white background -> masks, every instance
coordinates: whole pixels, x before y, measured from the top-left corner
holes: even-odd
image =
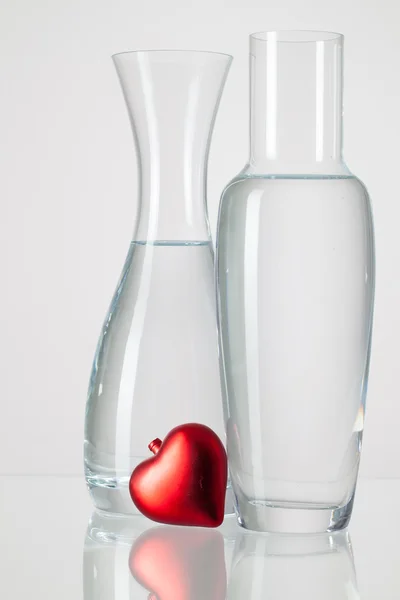
[[[397,434],[400,415],[398,386],[400,325],[400,199],[398,194],[400,107],[400,6],[396,0],[280,0],[276,2],[256,0],[0,0],[0,139],[1,259],[0,354],[1,365],[0,474],[79,474],[82,470],[83,421],[87,383],[97,337],[127,251],[135,214],[136,190],[135,154],[127,114],[110,55],[128,49],[165,48],[202,49],[227,52],[235,56],[215,127],[209,166],[209,211],[214,232],[220,189],[242,166],[247,158],[248,98],[248,33],[265,29],[327,29],[345,33],[345,154],[350,168],[366,183],[373,200],[376,229],[377,259],[376,313],[362,474],[372,477],[400,477],[400,438]]]

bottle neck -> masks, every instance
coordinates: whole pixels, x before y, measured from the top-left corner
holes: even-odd
[[[342,80],[343,36],[324,32],[289,31],[254,34],[250,38],[250,159],[249,170],[254,173],[275,174],[342,174],[347,172],[342,156]]]
[[[171,118],[171,131],[168,133],[169,125],[164,124],[160,134],[160,127],[152,140],[147,136],[141,136],[137,142],[137,149],[139,173],[139,205],[134,240],[206,240],[210,238],[206,196],[206,167],[207,157],[203,150],[201,157],[196,147],[174,137],[175,132],[172,124],[176,120]]]
[[[138,216],[134,239],[138,241],[208,241],[210,236],[206,203],[206,172],[212,130],[221,95],[231,60],[231,56],[215,53],[183,51],[151,51],[125,53],[114,56],[114,60],[123,90],[134,134],[138,158],[140,188]]]

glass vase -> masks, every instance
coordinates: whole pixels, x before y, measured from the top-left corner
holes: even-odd
[[[343,35],[325,32],[285,31],[253,34],[250,39],[251,92],[250,159],[243,171],[228,184],[221,198],[217,244],[218,306],[222,372],[227,415],[228,455],[239,523],[246,528],[276,532],[313,532],[332,531],[346,526],[351,514],[360,459],[369,363],[374,293],[374,254],[373,225],[369,196],[363,184],[349,170],[342,157],[342,79]]]
[[[212,129],[231,59],[230,55],[198,51],[140,51],[118,54],[113,57],[128,109],[136,144],[139,169],[139,209],[133,237],[118,285],[105,320],[95,356],[89,387],[85,427],[85,473],[91,495],[97,509],[126,514],[138,512],[129,495],[128,484],[132,471],[141,461],[152,456],[147,445],[156,438],[162,438],[177,424],[192,422],[207,424],[225,441],[219,372],[214,277],[214,258],[206,206],[206,168]]]

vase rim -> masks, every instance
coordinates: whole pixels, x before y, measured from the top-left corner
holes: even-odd
[[[343,41],[344,39],[344,35],[338,32],[319,30],[272,30],[270,31],[261,31],[250,34],[250,39],[255,41],[266,42],[289,43],[307,43]]]
[[[174,54],[185,55],[183,54],[192,55],[200,55],[198,54],[229,58],[231,61],[233,58],[233,56],[227,53],[223,53],[215,51],[202,50],[180,49],[162,49],[147,49],[129,50],[115,53],[111,55],[111,58],[115,58],[124,55],[151,54]]]

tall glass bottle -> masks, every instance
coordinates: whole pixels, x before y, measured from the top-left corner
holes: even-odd
[[[162,438],[176,425],[187,422],[203,423],[209,426],[224,440],[225,436],[218,366],[218,353],[213,272],[213,253],[206,206],[206,167],[212,129],[231,58],[225,54],[184,51],[141,51],[117,54],[114,60],[126,101],[136,143],[140,176],[139,211],[133,238],[119,282],[101,333],[90,381],[85,422],[85,469],[87,482],[95,505],[100,509],[121,513],[137,512],[128,492],[129,477],[137,464],[150,456],[148,445],[154,438]]]
[[[314,532],[345,528],[351,515],[360,457],[369,362],[374,290],[374,257],[373,226],[369,196],[363,184],[347,169],[342,157],[342,79],[343,35],[325,32],[285,31],[253,34],[250,39],[251,92],[250,159],[244,170],[227,185],[221,200],[217,245],[218,301],[222,372],[224,380],[227,415],[228,456],[239,521],[245,528],[282,532]]]

